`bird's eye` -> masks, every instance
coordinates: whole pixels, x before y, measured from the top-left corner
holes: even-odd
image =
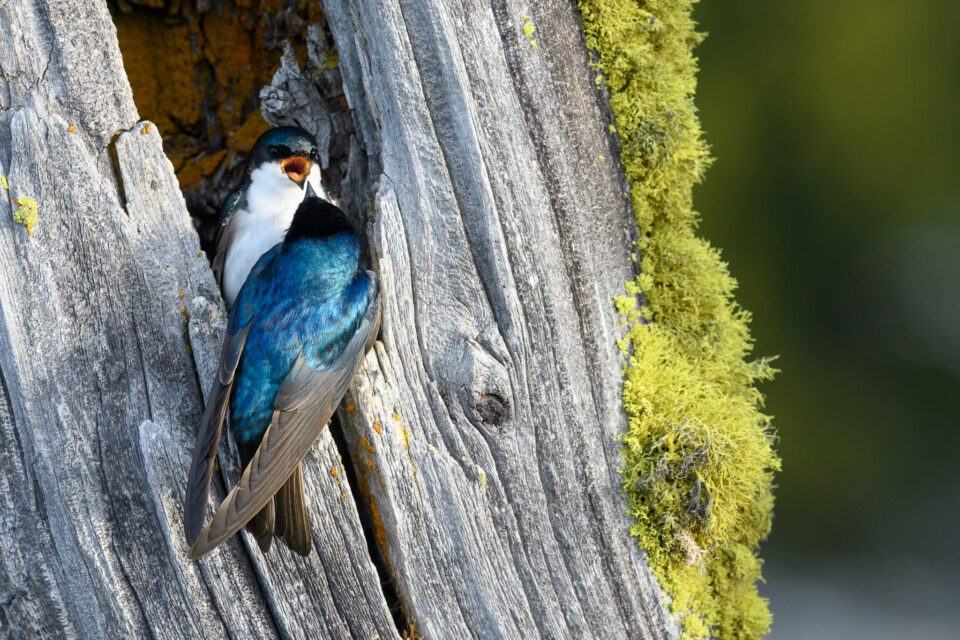
[[[271,145],[268,149],[268,153],[272,159],[281,159],[289,157],[292,155],[291,151],[288,146],[282,145]]]
[[[309,157],[314,161],[318,160],[318,151],[316,147],[315,147],[310,150],[310,152]]]

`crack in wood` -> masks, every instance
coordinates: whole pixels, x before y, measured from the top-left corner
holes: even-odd
[[[338,416],[334,415],[329,426],[349,486],[366,541],[369,557],[377,572],[380,588],[397,630],[401,635],[411,627],[403,610],[401,600],[384,554],[385,550],[380,549],[375,530],[374,520],[370,501],[361,490],[353,455],[349,444],[343,431],[343,426]]]

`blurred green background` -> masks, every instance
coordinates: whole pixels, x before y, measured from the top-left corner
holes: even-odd
[[[773,638],[954,637],[960,618],[960,393],[960,34],[960,4],[957,0],[768,2],[731,0],[700,3],[694,14],[709,37],[698,50],[701,70],[697,104],[716,162],[695,194],[704,236],[721,248],[740,284],[738,301],[753,312],[757,354],[780,354],[781,374],[764,388],[778,430],[784,469],[779,477],[774,531],[765,549],[767,586],[775,618]]]

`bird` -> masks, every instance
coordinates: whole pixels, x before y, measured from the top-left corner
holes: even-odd
[[[224,199],[218,219],[213,269],[227,307],[231,306],[248,274],[261,255],[281,241],[299,204],[304,198],[306,184],[310,184],[316,192],[329,200],[322,186],[316,139],[303,128],[286,126],[270,129],[261,135],[254,145],[243,184]]]
[[[188,477],[184,521],[189,558],[196,558],[210,551],[245,526],[265,554],[275,536],[300,555],[310,554],[312,538],[303,487],[301,460],[324,429],[378,333],[380,322],[379,282],[366,247],[350,220],[337,206],[319,197],[309,185],[305,199],[299,204],[283,240],[259,258],[241,288],[230,311],[218,369],[199,428]],[[240,456],[243,474],[216,511],[210,524],[203,526],[219,438],[228,413],[228,423]]]

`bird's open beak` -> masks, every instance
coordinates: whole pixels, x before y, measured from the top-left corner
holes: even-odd
[[[299,185],[302,189],[311,170],[311,162],[309,158],[299,156],[283,159],[280,164],[281,170],[285,175]]]

